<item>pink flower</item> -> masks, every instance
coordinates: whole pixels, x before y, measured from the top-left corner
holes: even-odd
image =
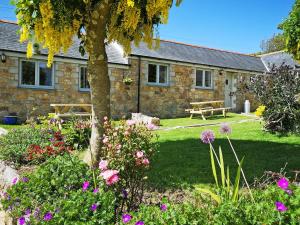
[[[108,137],[104,137],[103,142],[104,144],[108,143],[109,140]]]
[[[200,137],[203,143],[208,144],[212,143],[214,141],[215,137],[213,131],[209,130],[205,130],[207,131],[202,132],[201,137]]]
[[[142,161],[142,163],[146,166],[148,166],[150,163],[150,161],[146,158],[145,157]]]
[[[220,133],[226,135],[227,135],[231,134],[232,130],[230,126],[227,124],[225,123],[221,125],[220,129]]]
[[[284,190],[288,190],[287,189],[289,185],[289,183],[287,179],[285,178],[281,178],[277,183],[278,187]]]
[[[147,126],[148,131],[149,130],[153,130],[157,129],[157,126],[151,123],[150,122]]]
[[[123,145],[119,144],[117,146],[116,144],[116,149],[119,150],[123,147],[121,146]]]
[[[89,182],[87,181],[85,181],[82,186],[82,190],[85,191],[87,190],[89,186]]]
[[[135,121],[133,120],[127,120],[126,123],[128,126],[131,126],[135,124]]]
[[[282,212],[287,211],[287,207],[281,202],[275,202],[276,209],[280,212]]]
[[[118,182],[119,178],[118,173],[120,172],[116,170],[107,170],[103,172],[102,171],[101,175],[106,182],[106,184],[110,186],[115,183]]]
[[[99,168],[102,172],[103,171],[107,170],[108,165],[108,161],[106,160],[101,160],[99,163]]]
[[[129,136],[130,132],[129,134],[129,131],[125,131],[124,134],[125,136]]]
[[[107,121],[108,119],[108,117],[106,116],[104,116],[104,121]]]
[[[141,151],[137,151],[136,153],[136,157],[139,159],[143,157],[144,155],[145,154]]]

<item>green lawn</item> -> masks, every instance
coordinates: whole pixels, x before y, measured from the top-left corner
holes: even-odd
[[[8,130],[9,130],[21,127],[23,125],[10,125],[0,124],[0,127],[5,129]]]
[[[207,120],[202,120],[202,118],[198,116],[191,119],[188,117],[184,118],[168,119],[162,119],[161,122],[161,127],[163,128],[179,126],[184,126],[200,124],[202,125],[209,124],[213,124],[225,122],[230,122],[237,121],[245,119],[253,119],[253,117],[245,116],[240,114],[232,113],[227,113],[227,117],[225,119],[222,115],[210,116],[212,117],[207,117]]]
[[[160,148],[153,162],[151,171],[149,173],[149,182],[157,186],[168,188],[169,187],[188,187],[192,185],[203,184],[208,184],[213,182],[211,171],[208,145],[202,143],[199,138],[203,130],[210,129],[216,133],[216,139],[214,143],[215,149],[222,145],[225,163],[230,166],[231,171],[235,173],[236,164],[228,143],[226,138],[219,134],[219,126],[213,126],[208,128],[202,127],[178,129],[168,131],[158,130],[159,138]],[[300,170],[300,136],[290,136],[280,137],[273,134],[263,132],[261,129],[262,125],[257,121],[243,123],[236,123],[232,125],[233,132],[231,138],[238,155],[241,159],[245,155],[245,159],[243,168],[247,177],[251,182],[256,177],[260,177],[267,170],[278,171],[288,162],[286,171],[289,172],[296,169]],[[175,119],[172,125],[172,120],[168,120],[168,126],[175,125],[177,121],[185,121],[185,119]]]

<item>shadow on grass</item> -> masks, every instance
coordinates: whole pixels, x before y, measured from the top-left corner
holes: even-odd
[[[150,185],[156,188],[170,188],[187,187],[198,184],[205,184],[214,183],[211,168],[209,153],[209,146],[201,143],[199,139],[188,139],[184,140],[161,142],[159,150],[154,159],[152,164],[152,168],[149,172],[148,176]],[[300,145],[290,144],[286,143],[284,144],[272,142],[239,140],[233,140],[233,144],[240,159],[245,156],[243,168],[247,178],[251,184],[256,177],[261,177],[265,171],[278,171],[288,163],[285,171],[292,175],[291,170],[300,169]],[[225,165],[230,167],[231,175],[231,180],[235,176],[237,165],[227,139],[219,139],[214,142],[214,146],[216,151],[220,145],[223,151]]]

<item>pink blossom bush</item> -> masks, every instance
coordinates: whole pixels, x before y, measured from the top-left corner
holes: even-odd
[[[122,207],[118,209],[120,214],[125,210],[131,210],[136,208],[140,203],[143,196],[143,190],[145,179],[145,172],[151,167],[151,160],[157,148],[156,139],[157,138],[153,130],[153,127],[149,127],[149,125],[136,123],[132,120],[122,121],[120,123],[114,124],[106,118],[104,120],[104,134],[102,138],[102,143],[103,143],[101,159],[99,165],[100,177],[108,188],[110,188],[114,190],[118,199],[119,203]]]

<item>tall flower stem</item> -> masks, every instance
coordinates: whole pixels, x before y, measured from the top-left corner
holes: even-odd
[[[251,197],[251,199],[255,202],[252,192],[248,183],[246,179],[246,177],[242,168],[241,166],[241,172],[246,185],[249,191],[249,193]],[[227,138],[231,148],[233,152],[237,162],[240,167],[240,162],[233,146],[228,135],[226,135]]]
[[[217,160],[219,166],[221,169],[221,165],[218,157],[216,153],[212,144],[211,143],[210,141],[209,143],[211,148]]]

